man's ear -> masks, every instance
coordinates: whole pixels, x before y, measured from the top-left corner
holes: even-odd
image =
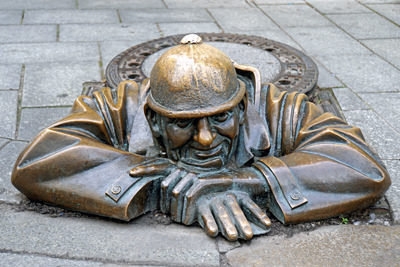
[[[158,118],[158,114],[149,107],[146,104],[144,107],[145,118],[146,117],[148,123],[154,137],[156,138],[160,137],[161,133],[160,132],[160,127]]]
[[[238,105],[239,111],[239,124],[243,124],[245,119],[245,115],[247,110],[247,94],[246,92],[243,98],[239,103]]]

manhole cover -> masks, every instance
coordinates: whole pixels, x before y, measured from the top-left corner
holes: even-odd
[[[282,90],[293,91],[299,91],[305,93],[310,92],[316,85],[318,74],[317,66],[311,59],[298,50],[294,48],[284,44],[261,37],[235,34],[221,33],[196,33],[202,37],[203,41],[212,45],[220,49],[238,63],[244,65],[250,65],[256,67],[260,70],[263,83],[268,82],[273,83]],[[140,83],[144,79],[149,76],[151,69],[158,57],[171,47],[177,45],[184,35],[175,35],[153,40],[134,46],[119,54],[108,64],[106,71],[106,80],[109,86],[115,88],[121,81],[130,79]]]

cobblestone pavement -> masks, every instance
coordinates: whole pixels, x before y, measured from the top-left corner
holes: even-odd
[[[91,266],[114,265],[183,266],[275,266],[334,265],[393,266],[399,264],[400,242],[400,157],[400,0],[394,0],[235,0],[114,0],[1,0],[0,5],[0,154],[0,265],[11,266]],[[258,237],[251,242],[229,243],[219,238],[215,240],[207,237],[200,228],[158,223],[157,215],[145,216],[128,224],[85,215],[67,216],[60,210],[55,216],[19,208],[24,197],[11,186],[10,175],[14,161],[27,142],[42,128],[67,114],[75,97],[80,94],[82,82],[104,78],[104,68],[113,56],[131,46],[155,38],[186,32],[225,32],[258,35],[288,44],[304,51],[316,61],[320,69],[319,87],[332,88],[349,122],[361,128],[367,140],[381,156],[391,175],[393,184],[386,195],[392,214],[391,226],[323,226],[312,232]]]

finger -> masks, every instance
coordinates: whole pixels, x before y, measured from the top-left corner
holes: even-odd
[[[186,174],[186,172],[178,169],[176,169],[164,179],[161,183],[161,188],[160,205],[161,211],[164,213],[168,213],[170,208],[170,197],[172,188],[173,188],[182,176]]]
[[[253,232],[250,224],[246,218],[244,214],[237,201],[235,196],[231,194],[228,194],[227,197],[224,202],[226,206],[231,212],[236,223],[237,228],[241,237],[247,240],[251,239],[253,236]]]
[[[234,224],[232,221],[226,208],[221,200],[217,201],[215,201],[211,203],[212,209],[213,214],[222,233],[228,240],[233,241],[237,240],[238,236],[238,233]]]
[[[218,227],[216,222],[213,216],[209,206],[208,204],[205,204],[200,207],[199,208],[199,216],[198,220],[200,224],[208,235],[212,237],[214,237],[218,235]]]
[[[252,219],[253,222],[263,228],[269,228],[271,225],[271,221],[264,211],[252,200],[248,197],[245,197],[240,199],[241,205],[243,207],[244,211],[248,213],[248,214],[247,218]]]
[[[196,176],[195,174],[191,173],[189,173],[179,181],[177,185],[173,188],[172,192],[171,201],[171,206],[170,208],[171,216],[175,222],[182,222],[182,217],[183,201],[185,192],[188,190],[193,183],[193,181]]]
[[[165,174],[169,169],[173,165],[168,161],[158,161],[154,160],[156,161],[152,161],[141,164],[131,169],[129,173],[132,176],[139,176],[154,175],[158,175]]]

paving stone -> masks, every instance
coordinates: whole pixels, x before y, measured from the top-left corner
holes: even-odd
[[[112,59],[120,53],[131,47],[147,41],[150,39],[145,38],[147,39],[137,39],[129,41],[105,41],[100,43],[101,50],[104,69],[106,68],[106,67]]]
[[[0,10],[0,24],[20,24],[22,17],[22,10],[10,10],[4,11],[6,10]]]
[[[7,65],[0,65],[0,89],[19,89],[20,79],[21,65],[17,64],[11,64]]]
[[[320,228],[314,231],[297,234],[290,238],[282,236],[264,237],[257,238],[252,240],[251,244],[231,251],[227,253],[228,263],[232,266],[263,266],[267,265],[280,266],[389,266],[393,266],[397,265],[400,259],[400,226],[349,226],[333,226]]]
[[[217,21],[226,32],[241,31],[257,31],[268,30],[277,31],[279,30],[278,26],[274,23],[258,9],[249,9],[227,8],[211,8],[209,10]]]
[[[285,32],[279,29],[280,30],[273,30],[253,31],[243,31],[239,30],[235,31],[231,31],[230,33],[234,33],[247,35],[251,35],[260,36],[265,38],[283,43],[291,46],[300,50],[302,50],[297,43],[292,40]]]
[[[1,116],[0,127],[0,136],[3,137],[12,138],[14,137],[16,122],[16,116],[18,95],[18,91],[0,91],[0,112]]]
[[[313,27],[328,26],[332,26],[332,23],[309,6],[307,5],[274,5],[272,6],[262,6],[261,8],[278,24],[283,27]]]
[[[290,36],[291,36],[306,50],[307,54],[314,55],[331,55],[337,57],[343,55],[366,55],[371,53],[370,51],[355,40],[342,31],[336,27],[305,27],[287,28],[286,30]],[[321,63],[325,64],[323,61]]]
[[[332,73],[320,64],[316,63],[318,67],[318,86],[321,88],[328,88],[339,87],[343,87],[343,84],[336,78],[335,74]]]
[[[146,22],[150,23],[169,22],[209,22],[213,21],[209,14],[207,13],[205,9],[184,9],[180,8],[178,9],[141,9],[129,10],[131,9],[120,10],[121,19],[123,23],[129,23]]]
[[[7,142],[9,142],[9,139],[1,138],[0,139],[0,151],[2,149]]]
[[[396,4],[400,3],[400,1],[398,0],[357,0],[361,3],[368,4]]]
[[[26,65],[26,69],[25,82],[22,103],[23,106],[47,106],[72,105],[76,97],[79,96],[82,90],[82,83],[90,80],[99,81],[100,79],[100,73],[98,61],[89,61],[91,62],[69,63],[33,64]]]
[[[29,63],[52,62],[62,62],[66,61],[69,62],[90,61],[92,60],[97,61],[99,58],[97,43],[43,43],[9,44],[0,44],[0,56],[3,64],[16,63]]]
[[[307,2],[324,14],[348,13],[371,13],[372,11],[355,1],[343,0],[307,0]]]
[[[0,203],[7,203],[14,204],[19,203],[22,199],[26,199],[22,195],[11,183],[11,174],[16,160],[20,153],[27,144],[26,142],[16,141],[11,141],[5,146],[0,150]],[[0,236],[0,244],[1,242],[1,238]]]
[[[5,26],[3,24],[0,28],[0,43],[23,43],[30,42],[28,43],[37,42],[49,42],[56,41],[57,30],[56,25],[9,25]]]
[[[193,33],[200,32],[221,32],[220,28],[214,23],[204,22],[200,22],[196,23],[159,23],[159,26],[164,35],[165,36],[177,34]]]
[[[90,0],[79,0],[79,7],[80,9],[84,9],[89,8],[87,9],[105,8],[103,9],[116,8],[126,9],[133,8],[131,9],[142,8],[165,8],[165,6],[162,1],[163,0],[145,0],[147,1],[139,0],[115,0],[111,1],[107,0],[98,0],[94,1]]]
[[[58,9],[56,8],[65,9],[70,9],[75,8],[75,0],[60,0],[56,1],[52,0],[4,0],[0,1],[0,9]]]
[[[333,90],[334,94],[340,105],[342,110],[344,111],[351,110],[356,110],[369,109],[368,107],[357,95],[347,88],[334,88]]]
[[[397,0],[397,3],[397,4],[376,5],[368,5],[369,7],[378,12],[387,18],[400,25],[400,15],[399,17],[400,11],[400,6],[398,5],[400,2],[400,1]],[[396,2],[396,0],[392,0],[391,2],[393,3]]]
[[[375,52],[380,55],[388,61],[393,64],[399,68],[400,68],[400,49],[395,49],[399,47],[400,47],[400,39],[374,39],[370,40],[361,40],[362,44],[363,43],[370,48]]]
[[[216,239],[218,247],[218,251],[221,253],[225,253],[231,250],[241,246],[242,245],[238,242],[240,241],[234,241],[236,242],[229,241],[224,238],[220,236],[217,236]]]
[[[137,23],[133,24],[102,24],[101,26],[97,25],[82,25],[76,24],[60,25],[60,41],[64,42],[85,41],[93,41],[116,40],[131,40],[148,38],[149,39],[159,38],[160,36],[159,30],[155,24],[145,23]]]
[[[346,31],[353,36],[358,39],[379,38],[395,38],[400,37],[400,28],[378,15],[374,13],[369,14],[348,14],[326,15]]]
[[[399,224],[400,222],[400,160],[385,160],[384,162],[386,166],[391,178],[392,184],[386,193],[386,196],[389,203],[391,209],[394,222],[395,223]]]
[[[393,128],[394,128],[400,132],[400,109],[398,108],[400,104],[400,93],[368,93],[366,94],[360,94],[360,97],[372,107],[379,115],[387,120],[387,122],[391,124]]]
[[[260,4],[305,4],[305,1],[301,0],[254,0],[255,3]]]
[[[160,225],[153,221],[148,222],[146,217],[142,217],[130,223],[121,223],[111,220],[107,220],[95,217],[85,218],[62,217],[54,218],[34,212],[16,212],[3,205],[0,220],[0,249],[9,251],[40,254],[44,253],[56,257],[67,255],[71,258],[112,262],[117,263],[127,264],[182,266],[219,266],[219,256],[214,239],[207,236],[200,227],[189,227],[176,224],[166,225]]]
[[[344,114],[349,124],[356,126],[361,128],[363,134],[367,142],[378,154],[382,159],[400,159],[400,152],[398,148],[400,147],[400,134],[394,130],[380,117],[376,113],[371,110],[355,110],[353,111],[344,111]]]
[[[348,87],[357,92],[395,92],[400,91],[399,77],[400,71],[395,68],[377,56],[375,55],[365,55],[361,56],[355,55],[332,55],[326,57],[322,56],[322,57],[317,56],[317,59],[325,65],[329,69]]]
[[[28,10],[25,12],[23,24],[55,24],[78,23],[119,23],[119,19],[115,10],[72,10],[53,10],[49,12],[45,10]]]
[[[31,140],[43,129],[61,119],[69,114],[71,108],[63,107],[59,108],[26,108],[22,109],[18,139],[27,140]]]
[[[229,7],[227,8],[236,7],[238,8],[243,7],[248,8],[249,6],[246,2],[245,0],[221,0],[217,1],[211,0],[165,0],[163,1],[167,4],[168,8],[197,8],[201,7],[205,8],[224,7]]]

